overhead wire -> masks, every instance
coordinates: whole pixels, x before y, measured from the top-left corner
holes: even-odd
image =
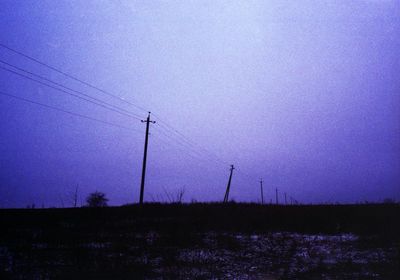
[[[162,126],[166,129],[171,131],[172,133],[177,135],[181,140],[185,142],[189,145],[193,147],[202,151],[202,152],[207,154],[215,160],[225,165],[231,165],[227,161],[223,160],[222,159],[195,142],[187,137],[176,129],[170,125],[165,121],[162,120],[158,115],[154,114],[153,114],[158,120],[160,124],[160,126]]]
[[[76,90],[59,83],[47,78],[27,70],[12,64],[0,59],[0,62],[15,69],[33,76],[51,83],[63,88],[71,91],[89,98],[106,105],[116,109],[130,114],[139,117],[137,118],[141,118],[141,116],[136,114],[132,112],[119,107],[89,95],[81,91]]]
[[[105,105],[103,101],[94,101],[76,94],[67,91],[57,87],[48,84],[39,80],[30,77],[12,70],[4,67],[0,66],[0,69],[11,73],[17,75],[21,77],[35,82],[45,86],[64,93],[80,99],[85,101],[115,112],[116,112],[122,115],[128,116],[135,119],[140,120],[142,119],[128,113],[123,112],[118,109],[114,109],[109,106],[110,105]]]
[[[87,86],[103,93],[114,98],[126,103],[139,109],[146,112],[149,111],[142,107],[116,95],[111,93],[83,80],[78,78],[44,62],[24,53],[2,43],[0,43],[0,47],[2,47],[14,53],[26,58],[39,64],[58,73],[63,75],[71,79],[79,82]],[[206,149],[200,146],[199,144],[195,143],[177,130],[159,117],[155,115],[161,123],[162,123],[170,129],[181,137],[190,145],[196,146],[205,152],[209,154],[217,160],[224,164],[229,165],[228,163],[217,156],[211,153]],[[13,65],[9,65],[13,67]]]
[[[165,133],[161,130],[158,130],[166,137],[167,137],[173,141],[175,141],[178,143],[182,146],[190,150],[188,153],[190,155],[194,158],[197,159],[201,159],[202,154],[201,154],[195,149],[196,147],[183,141],[180,141],[181,137],[177,138],[175,138],[172,136],[167,134],[168,130],[167,129]],[[26,70],[10,64],[9,63],[5,63],[6,64],[11,66],[17,69],[27,73],[32,74],[37,77],[43,79],[47,80],[50,82],[67,89],[84,95],[87,96],[87,95],[78,91],[76,91],[68,87],[66,87],[53,81],[41,76]],[[60,90],[60,89],[41,82],[11,70],[0,66],[0,69],[11,72],[12,73],[39,83],[52,88],[56,90]],[[102,101],[95,98],[92,99],[98,100],[100,102]],[[63,90],[61,90],[62,92],[66,93],[68,93]],[[4,63],[5,62],[1,60],[0,61],[0,62]],[[166,129],[162,126],[159,126],[164,129]],[[191,155],[190,152],[193,153]],[[192,155],[195,154],[197,156]],[[72,96],[76,97],[75,95]],[[88,96],[88,97],[93,98],[89,96]],[[86,99],[83,100],[87,101]]]
[[[4,47],[3,48],[37,63],[62,75],[78,82],[82,84],[98,91],[115,99],[117,99],[125,103],[147,112],[148,110],[125,99],[109,92],[98,87],[94,85],[65,72],[59,69],[37,59],[20,51],[14,49],[2,43],[0,43],[0,47]]]
[[[192,150],[197,155],[202,155],[206,154],[215,161],[225,165],[230,165],[229,163],[192,140],[187,137],[155,113],[152,114],[157,118],[158,122],[163,129],[168,130],[177,137],[174,138],[183,145]],[[126,103],[139,109],[147,112],[148,110],[114,94],[113,94],[94,85],[67,73],[57,68],[39,60],[20,51],[18,51],[4,44],[0,43],[0,46],[12,52],[24,57],[41,65],[80,83],[85,85],[102,93]],[[111,110],[111,108],[107,108],[107,106],[114,108],[113,111],[133,117],[136,119],[140,120],[140,116],[131,112],[127,113],[123,113],[120,111],[127,112],[128,111],[88,95],[65,86],[61,84],[22,68],[11,64],[0,59],[0,62],[26,73],[47,81],[51,83],[87,97],[103,104],[97,104],[79,96],[73,95],[73,96],[106,108],[107,109]],[[62,92],[72,95],[72,94],[65,91],[29,77],[22,74],[0,66],[4,70],[39,83]],[[251,176],[241,171],[237,170],[240,173],[250,178]],[[203,151],[201,153],[197,151],[199,150]]]
[[[157,118],[158,122],[160,125],[160,127],[164,127],[163,128],[170,131],[176,135],[184,142],[195,149],[201,150],[202,154],[206,153],[209,157],[209,158],[220,164],[222,164],[226,166],[231,164],[227,162],[206,149],[193,141],[189,139],[184,135],[175,129],[170,125],[164,121],[160,120],[159,116],[158,116],[154,114]],[[236,172],[248,178],[251,178],[252,181],[257,181],[258,180],[254,180],[254,176],[249,175],[248,173],[240,170],[236,167]]]
[[[175,130],[170,126],[165,125],[165,122],[161,121],[159,117],[156,119],[158,120],[157,124],[163,129],[168,132],[175,136],[174,137],[170,136],[169,137],[177,142],[184,147],[185,147],[190,150],[195,150],[196,154],[200,154],[203,157],[208,159],[206,160],[211,160],[219,165],[227,166],[231,164],[229,164],[218,157],[204,148],[200,147],[199,145],[195,145],[193,142],[188,139],[188,141],[184,141],[182,137],[186,137],[184,135],[179,132]],[[258,183],[258,180],[255,180],[254,177],[245,172],[240,169],[240,166],[235,165],[235,172],[239,175],[247,177],[250,181],[254,183]]]
[[[209,162],[203,157],[202,157],[199,155],[188,149],[185,149],[185,147],[181,145],[172,138],[168,137],[162,137],[153,134],[157,140],[162,142],[170,147],[171,147],[171,144],[174,145],[179,148],[179,147],[182,148],[181,150],[193,159],[204,163],[209,165]],[[166,134],[162,134],[165,136],[166,136]]]
[[[55,87],[33,78],[0,66],[0,68],[4,70],[56,90],[62,92],[104,108],[133,118],[141,121],[141,116],[132,112],[119,107],[96,98],[52,80],[2,60],[0,62],[13,68],[48,82],[59,87]],[[201,160],[205,160],[211,159],[215,162],[226,166],[230,165],[229,163],[200,145],[194,141],[190,139],[159,116],[153,113],[156,118],[161,129],[159,131],[171,141],[185,148],[187,153],[195,159]],[[10,51],[26,58],[71,79],[111,97],[134,107],[142,111],[146,112],[150,111],[117,95],[111,93],[94,85],[61,70],[24,53],[16,50],[4,44],[0,43],[0,46]],[[104,121],[80,114],[75,113],[38,102],[24,98],[19,97],[2,92],[0,94],[31,103],[83,118],[126,129],[133,130],[130,128]],[[254,178],[247,173],[237,169],[236,172],[252,179]],[[71,93],[60,88],[68,90],[77,94]],[[80,95],[85,96],[86,98],[79,96]],[[87,98],[93,99],[89,101]],[[164,139],[157,137],[162,140]]]
[[[152,136],[155,136],[155,142],[163,145],[159,145],[159,146],[163,146],[168,145],[170,148],[173,144],[177,149],[178,147],[179,151],[180,159],[183,160],[181,153],[183,153],[193,159],[192,160],[191,162],[196,164],[196,168],[211,168],[213,172],[217,172],[219,175],[222,170],[223,169],[218,169],[220,171],[216,171],[217,169],[212,167],[209,160],[203,156],[203,157],[200,156],[191,152],[191,150],[186,148],[186,146],[183,146],[173,138],[169,137],[161,137],[158,135],[152,134]],[[221,192],[221,197],[222,197],[224,190],[222,187]],[[212,180],[214,181],[215,180],[220,181],[216,177]],[[221,167],[221,164],[217,166]],[[206,175],[204,176],[210,176],[208,175],[210,174]],[[179,176],[179,173],[176,175]],[[165,136],[165,134],[162,135]],[[182,148],[184,149],[179,149]]]
[[[173,141],[185,148],[189,150],[195,154],[199,156],[204,157],[204,154],[200,153],[195,147],[189,145],[181,139],[182,138],[177,137],[168,130],[167,130],[162,126],[158,123],[156,123],[156,128],[160,128],[155,131],[159,132]]]
[[[201,155],[197,152],[196,151],[191,149],[184,145],[182,145],[182,143],[178,141],[174,138],[168,134],[161,130],[157,130],[154,134],[156,137],[160,138],[159,135],[155,134],[159,132],[160,133],[165,137],[175,144],[177,144],[181,147],[186,149],[189,152],[191,152],[191,155],[194,155],[198,157],[201,157]]]
[[[0,95],[6,96],[17,100],[41,106],[50,109],[61,112],[78,117],[86,119],[100,123],[119,128],[124,129],[131,131],[138,131],[125,126],[102,120],[85,115],[66,110],[42,103],[25,98],[14,95],[1,91],[0,90]]]
[[[163,135],[168,137],[169,140],[173,141],[173,142],[181,147],[185,148],[185,152],[195,159],[208,164],[209,166],[210,160],[212,160],[217,164],[221,166],[226,166],[225,164],[221,164],[221,162],[215,160],[215,158],[211,158],[206,154],[196,149],[193,150],[193,146],[189,146],[186,142],[178,141],[182,138],[181,137],[177,137],[176,134],[171,134],[170,129],[165,131],[159,130]],[[251,176],[247,174],[247,173],[240,170],[240,167],[236,166],[235,171],[236,169],[237,176],[244,176],[248,178],[252,182],[256,184],[259,183],[258,180],[254,180],[254,177]],[[198,157],[193,156],[189,151],[194,151],[194,152],[197,156]],[[165,127],[161,126],[158,127],[165,129]],[[160,138],[158,139],[162,140],[164,139]],[[166,143],[165,141],[162,142]]]

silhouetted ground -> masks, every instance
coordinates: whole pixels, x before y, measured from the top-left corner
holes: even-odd
[[[349,205],[280,206],[235,203],[223,204],[197,204],[153,204],[103,208],[39,209],[0,210],[0,279],[222,279],[399,279],[400,206],[393,204]]]

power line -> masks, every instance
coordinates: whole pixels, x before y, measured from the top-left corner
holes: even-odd
[[[184,152],[194,160],[198,161],[200,165],[201,164],[206,164],[209,168],[210,164],[210,158],[209,158],[203,154],[200,153],[188,146],[183,144],[168,134],[161,130],[158,130],[158,132],[162,133],[163,138],[154,133],[153,136],[155,136],[158,141],[156,142],[161,141],[164,145],[168,145],[175,144],[176,147],[181,148],[182,148],[181,151]],[[243,172],[239,171],[238,170],[239,175],[243,175],[252,181],[255,181],[253,176],[251,176]],[[217,165],[221,167],[226,165],[223,165],[219,162],[218,161],[214,161]]]
[[[106,121],[105,121],[88,116],[82,114],[76,113],[59,108],[49,105],[38,102],[28,99],[21,97],[16,96],[2,91],[0,91],[1,95],[10,97],[14,99],[18,100],[37,105],[50,109],[68,114],[78,117],[101,123],[104,124],[124,129],[131,131],[135,131],[139,132],[140,131],[134,129],[117,124]]]
[[[163,125],[165,129],[167,129],[178,136],[180,137],[178,138],[185,142],[189,145],[195,148],[203,151],[203,153],[206,153],[215,160],[225,165],[230,165],[229,163],[217,156],[200,145],[195,142],[191,140],[183,134],[170,125],[166,122],[161,119],[160,118],[160,117],[155,114],[152,115],[156,116],[161,126]]]
[[[132,112],[106,102],[96,98],[84,93],[85,92],[78,91],[69,87],[62,85],[64,84],[59,83],[47,78],[32,72],[22,68],[9,63],[0,59],[0,62],[20,71],[31,75],[51,83],[76,93],[82,95],[109,106],[121,111],[123,111],[132,115],[137,116],[139,119],[141,116]],[[15,72],[11,72],[15,74],[17,73]],[[1,68],[4,69],[8,69],[6,68]]]
[[[105,121],[88,116],[58,108],[50,105],[45,104],[35,101],[21,97],[17,96],[4,92],[0,91],[0,95],[6,96],[11,98],[29,103],[41,106],[50,109],[64,113],[74,116],[86,119],[100,123],[119,128],[131,131],[141,132],[141,131],[117,124]],[[189,155],[195,159],[202,161],[207,161],[207,159],[203,158],[196,158],[196,157],[189,153],[187,154]],[[164,139],[160,138],[159,139],[164,141]],[[173,140],[173,137],[169,139]]]
[[[14,49],[0,42],[0,46],[12,52],[24,57],[41,65],[50,69],[71,79],[79,82],[85,85],[103,93],[126,103],[139,109],[143,111],[148,112],[149,110],[137,105],[109,92],[98,87],[94,85],[67,73],[55,67],[50,65],[20,51]],[[179,135],[187,142],[192,145],[194,145],[206,152],[217,160],[226,165],[229,165],[229,163],[223,160],[191,140],[177,130],[166,122],[161,119],[156,114],[152,114],[158,118],[160,122]]]
[[[4,44],[0,43],[0,47],[2,47],[12,52],[24,57],[41,65],[48,68],[69,78],[79,82],[87,86],[97,90],[107,95],[117,99],[137,108],[143,111],[149,111],[142,107],[137,105],[122,98],[118,96],[93,85],[67,73],[59,69],[30,56],[20,51],[14,49]],[[170,125],[166,122],[162,120],[158,120],[166,126],[179,135],[187,142],[192,145],[194,142],[189,139],[184,135]],[[196,143],[194,145],[206,152],[217,160],[226,165],[228,165],[228,163],[221,159],[216,155],[211,153]],[[155,114],[152,115],[156,116]]]
[[[0,60],[3,63],[20,71],[31,75],[51,83],[59,87],[53,86],[6,68],[0,66],[1,69],[38,83],[56,90],[86,101],[109,110],[140,120],[140,116],[132,112],[106,102],[56,82],[27,70],[11,64],[7,62]],[[94,85],[67,73],[57,68],[1,43],[0,46],[12,52],[54,71],[82,84],[134,107],[147,112],[148,110],[131,102],[98,87]],[[228,165],[226,161],[222,159],[195,142],[191,140],[183,134],[163,120],[157,117],[158,121],[162,124],[159,126],[179,139],[176,142],[189,149],[197,155],[202,157],[206,154],[215,161],[223,164]],[[46,107],[66,113],[111,125],[132,130],[132,129],[106,122],[86,116],[50,106],[30,100],[13,96],[9,94],[1,93],[4,95]],[[87,99],[59,88],[60,87],[84,96],[93,100]],[[251,176],[238,170],[238,172],[250,178],[253,178]],[[174,139],[172,136],[168,136],[170,139]],[[198,152],[200,150],[203,152]]]
[[[207,162],[209,166],[209,158],[204,157],[204,154],[201,153],[196,150],[198,149],[193,149],[193,146],[189,145],[188,145],[184,142],[179,141],[180,138],[175,138],[173,137],[161,130],[158,130],[167,138],[159,138],[159,140],[162,140],[165,144],[165,139],[169,139],[169,140],[174,142],[172,143],[178,144],[184,148],[186,148],[182,151],[184,151],[190,156],[196,160],[203,161]],[[253,181],[253,177],[243,172],[239,172],[239,173],[248,177]],[[215,161],[216,163],[221,164],[219,161]],[[170,129],[165,131],[170,133]],[[158,126],[164,129],[166,129],[164,127],[160,126]],[[225,201],[226,199],[226,194],[224,199]],[[171,135],[175,135],[177,134],[173,134]],[[229,192],[228,190],[228,194],[229,196]]]
[[[193,143],[192,141],[188,140],[188,138],[178,131],[171,126],[170,126],[165,122],[158,117],[159,123],[160,128],[164,129],[164,130],[169,132],[173,135],[178,139],[180,140],[180,142],[185,144],[196,149],[199,149],[199,146]]]
[[[26,54],[16,50],[4,44],[0,43],[0,47],[2,47],[10,51],[26,58],[39,64],[52,70],[69,78],[87,86],[109,96],[119,100],[137,108],[143,111],[149,111],[142,107],[137,105],[109,92],[89,83],[82,80],[76,77],[58,69],[50,65],[32,57]]]
[[[258,180],[254,179],[254,176],[252,176],[243,171],[239,170],[237,170],[237,173],[241,174],[254,182],[258,182]]]
[[[186,154],[195,160],[197,160],[208,164],[209,166],[209,160],[208,160],[202,155],[184,145],[183,145],[174,138],[165,133],[160,130],[157,130],[162,133],[165,137],[161,137],[158,135],[154,133],[153,136],[155,136],[157,140],[158,140],[170,146],[172,145],[170,144],[175,144],[175,146],[179,148],[179,147],[183,148],[180,150],[186,153]]]
[[[21,71],[25,72],[72,91],[76,93],[79,93],[97,101],[98,102],[106,104],[107,106],[96,104],[96,102],[92,102],[84,98],[74,95],[63,90],[49,85],[21,74],[6,68],[0,67],[5,70],[52,88],[63,92],[84,100],[105,108],[134,118],[140,120],[140,116],[128,111],[90,96],[78,91],[72,89],[41,76],[16,66],[3,61],[0,61]],[[85,85],[112,97],[124,102],[141,110],[147,112],[148,110],[144,108],[126,100],[118,96],[80,79],[61,70],[37,59],[30,56],[20,51],[18,51],[4,44],[0,43],[0,47],[2,47],[10,51],[26,58],[52,70],[67,77],[71,79],[79,82]],[[178,136],[181,142],[185,142],[189,145],[193,147],[194,149],[198,149],[207,154],[216,161],[225,165],[229,165],[229,163],[214,154],[195,142],[191,140],[183,134],[163,120],[155,114],[152,114],[157,118],[159,123],[167,130]],[[249,175],[239,171],[239,172],[246,176],[251,177]],[[117,109],[115,110],[106,107],[108,106],[112,107]],[[123,113],[118,111],[130,112],[129,114]]]
[[[157,116],[158,123],[159,127],[170,133],[176,137],[176,141],[182,145],[183,146],[188,148],[195,152],[195,154],[202,156],[206,155],[211,160],[219,164],[221,164],[225,166],[229,164],[211,152],[201,146],[195,142],[189,139],[184,135],[167,123],[165,121],[161,120],[159,116]],[[252,181],[257,182],[258,182],[254,177],[241,170],[236,170],[237,172],[238,173],[246,177]],[[171,138],[173,137],[168,135],[167,137]],[[156,114],[152,115],[156,116]],[[165,133],[162,134],[166,135]]]
[[[45,86],[56,90],[75,97],[88,102],[107,109],[111,111],[113,111],[123,115],[128,116],[135,119],[140,120],[140,118],[130,114],[122,112],[118,109],[114,109],[109,107],[111,105],[105,105],[101,103],[105,103],[104,102],[100,100],[96,102],[95,102],[91,100],[69,92],[54,86],[48,84],[25,75],[9,69],[4,67],[0,66],[0,69],[14,74],[24,78],[35,82]],[[89,98],[96,99],[92,97],[91,97]]]
[[[157,131],[164,135],[166,137],[180,145],[185,148],[189,150],[194,154],[198,156],[203,157],[204,155],[196,150],[193,146],[188,145],[186,142],[182,141],[181,142],[181,138],[178,138],[168,130],[167,130],[162,126],[159,125],[159,123],[156,123],[158,128],[161,128],[161,130],[155,130]]]

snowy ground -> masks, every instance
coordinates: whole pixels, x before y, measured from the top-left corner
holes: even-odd
[[[257,234],[224,232],[213,232],[182,234],[162,234],[153,231],[145,233],[128,233],[115,236],[102,236],[90,242],[73,242],[62,240],[53,240],[47,243],[38,232],[32,240],[0,246],[0,279],[39,279],[70,278],[79,275],[83,278],[108,279],[114,278],[145,279],[279,279],[399,279],[399,243],[388,242],[377,236],[362,237],[351,234],[329,235],[314,235],[282,232]]]

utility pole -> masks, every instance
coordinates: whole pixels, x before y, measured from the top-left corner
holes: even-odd
[[[73,198],[74,202],[73,200],[74,204],[74,208],[78,207],[77,206],[78,194],[78,186],[80,185],[77,185],[75,191]]]
[[[151,121],[150,118],[150,116],[151,112],[148,112],[148,115],[146,120],[141,120],[142,123],[146,123],[146,132],[145,136],[144,153],[143,159],[142,174],[141,180],[140,197],[139,203],[142,204],[143,204],[144,189],[145,179],[146,167],[147,153],[148,143],[149,127],[150,123],[155,123],[155,121]]]
[[[278,205],[279,204],[278,199],[278,190],[276,187],[276,204]]]
[[[287,197],[286,192],[284,193],[285,205],[287,205]]]
[[[263,181],[264,180],[260,179],[261,194],[261,204],[264,204],[264,200],[263,185]]]
[[[233,172],[234,168],[235,170],[234,165],[231,165],[230,172],[230,174],[227,186],[226,191],[224,198],[224,201],[222,202],[228,202],[229,198],[229,194],[231,182]]]

